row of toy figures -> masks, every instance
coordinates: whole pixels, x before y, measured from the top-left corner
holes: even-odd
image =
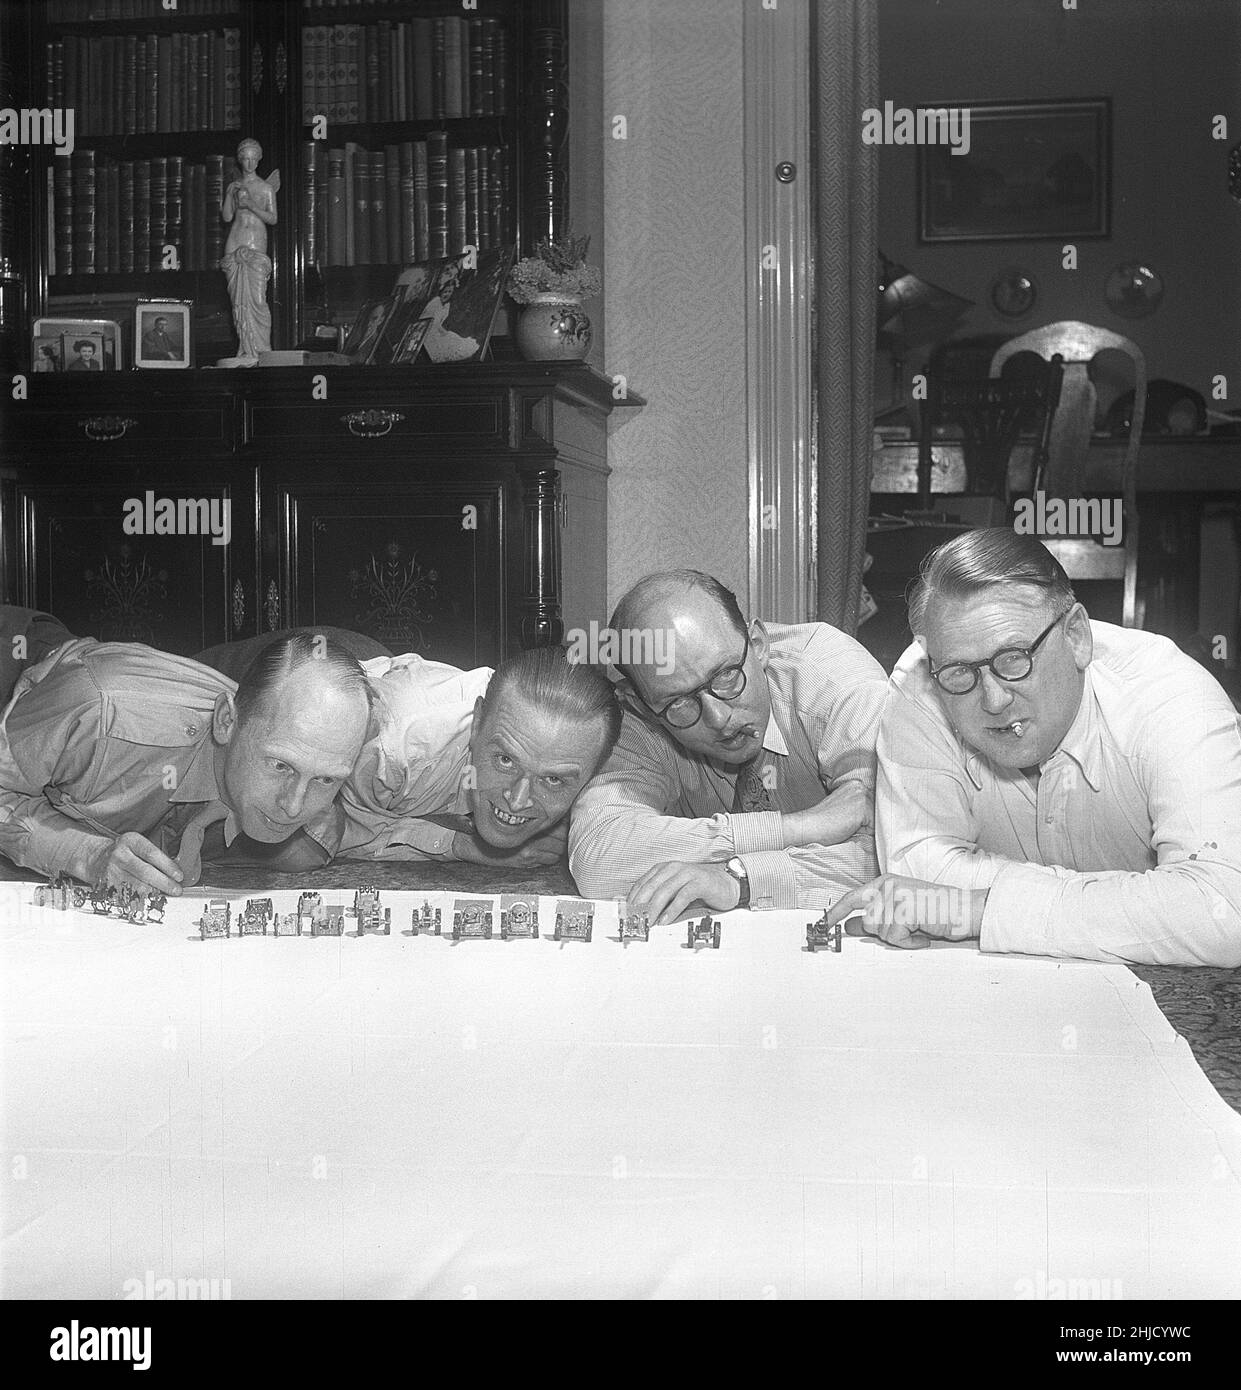
[[[91,910],[98,914],[118,917],[132,922],[163,921],[167,898],[163,892],[154,889],[145,890],[124,885],[116,888],[100,885],[90,889],[70,881],[63,875],[57,875],[46,884],[35,887],[33,905],[61,910],[82,910],[89,903]]]

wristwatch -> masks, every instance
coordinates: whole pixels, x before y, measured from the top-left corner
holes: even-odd
[[[740,893],[737,907],[744,910],[750,906],[750,885],[746,868],[740,857],[734,856],[727,861],[725,865],[726,872],[738,882],[740,889]]]

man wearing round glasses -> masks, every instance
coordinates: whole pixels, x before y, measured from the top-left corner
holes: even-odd
[[[646,576],[621,599],[609,625],[623,655],[617,662],[625,711],[620,740],[603,772],[592,780],[575,806],[570,829],[570,867],[581,892],[594,897],[627,896],[630,911],[647,913],[653,921],[677,921],[697,901],[715,909],[823,907],[845,888],[866,882],[876,870],[871,822],[875,739],[886,686],[881,667],[857,642],[823,623],[784,626],[745,621],[732,593],[711,576],[685,569]]]
[[[965,533],[929,556],[909,609],[915,640],[893,672],[879,738],[876,831],[882,879],[834,904],[832,921],[861,909],[864,929],[897,946],[923,946],[929,938],[978,939],[985,950],[1161,964],[1241,965],[1241,730],[1234,708],[1214,678],[1163,637],[1089,620],[1060,564],[1036,539],[999,528]]]

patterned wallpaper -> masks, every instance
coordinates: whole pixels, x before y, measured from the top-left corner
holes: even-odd
[[[606,371],[626,374],[631,388],[650,402],[639,411],[616,410],[611,417],[609,445],[609,607],[636,578],[654,569],[688,565],[713,573],[745,598],[747,579],[747,473],[743,267],[744,215],[742,196],[742,0],[609,0],[604,7],[604,178],[607,249],[604,292],[607,305]],[[611,139],[612,117],[627,117],[628,140]]]

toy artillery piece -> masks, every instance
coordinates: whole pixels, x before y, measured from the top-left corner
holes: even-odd
[[[359,887],[355,892],[353,912],[357,920],[358,934],[372,934],[391,935],[391,908],[381,908],[378,889],[373,886]]]
[[[238,919],[238,936],[263,935],[268,935],[268,924],[273,916],[273,904],[270,898],[248,900],[244,911]]]
[[[593,932],[593,904],[580,900],[558,900],[553,937],[554,941],[573,940],[591,941]]]
[[[491,939],[493,934],[493,915],[490,902],[486,900],[475,900],[457,899],[454,903],[452,937],[454,941],[469,938]]]
[[[413,909],[411,916],[411,929],[416,934],[424,932],[441,935],[441,912],[439,908],[433,909],[425,898],[422,907]]]
[[[311,937],[343,937],[346,911],[344,904],[327,904],[322,906],[321,913],[312,920]]]
[[[299,897],[296,913],[299,929],[298,934],[315,934],[314,929],[315,923],[323,918],[324,910],[321,894],[306,890]]]
[[[828,913],[826,909],[821,918],[806,925],[806,950],[813,953],[820,947],[826,947],[836,953],[841,953],[842,927],[840,923],[829,925],[827,921]]]
[[[35,886],[33,901],[35,906],[45,906],[60,910],[80,909],[85,903],[87,898],[87,889],[70,881],[65,874],[58,874],[46,884]]]
[[[302,934],[300,917],[295,913],[276,913],[273,919],[273,934],[278,937],[285,936],[298,936]]]
[[[204,904],[204,909],[198,923],[200,930],[200,939],[205,940],[215,938],[227,938],[231,936],[231,907],[226,899],[213,899]]]
[[[627,913],[622,911],[619,916],[619,932],[620,940],[624,943],[631,939],[649,940],[650,928],[649,916],[645,913]]]
[[[711,918],[709,914],[703,917],[700,922],[689,922],[687,933],[687,947],[694,950],[699,943],[709,944],[712,949],[719,949],[721,937],[721,926],[720,922]]]
[[[510,896],[502,896],[500,902],[501,928],[500,932],[502,940],[514,938],[539,938],[538,897]]]

